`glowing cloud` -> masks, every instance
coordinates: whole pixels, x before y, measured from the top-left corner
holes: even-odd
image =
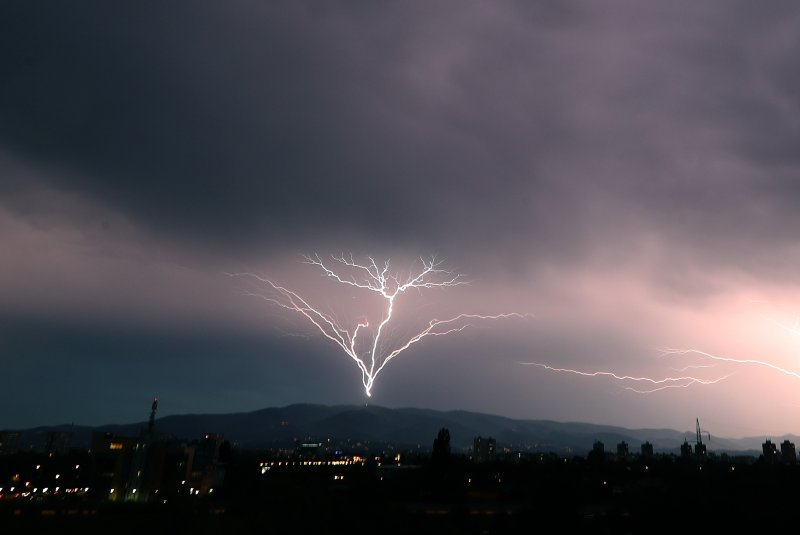
[[[684,361],[680,366],[670,368],[671,372],[676,372],[681,375],[666,375],[659,377],[654,375],[634,376],[615,370],[593,370],[589,371],[563,367],[559,367],[537,362],[523,362],[519,364],[538,367],[553,372],[566,373],[590,378],[605,377],[624,384],[624,389],[641,394],[647,394],[673,388],[685,388],[695,385],[712,385],[727,379],[740,369],[747,368],[761,368],[795,379],[800,379],[800,370],[780,365],[765,359],[745,358],[736,358],[713,353],[694,348],[665,348],[660,350],[660,358],[679,359]],[[788,319],[786,314],[779,315],[761,312],[759,316],[770,325],[794,336],[800,336],[800,317],[795,313]],[[717,370],[717,376],[706,371],[705,376],[695,375],[706,370]],[[635,385],[648,385],[647,389]],[[775,333],[770,333],[768,337],[773,338]],[[763,304],[767,301],[755,301]]]
[[[394,318],[398,298],[411,289],[417,290],[454,287],[468,284],[462,275],[443,268],[440,261],[433,257],[429,259],[419,258],[422,264],[405,276],[391,271],[389,259],[379,264],[369,256],[366,262],[356,261],[352,255],[331,256],[331,261],[324,261],[318,254],[304,257],[304,263],[319,268],[324,275],[338,284],[351,287],[355,290],[374,293],[383,299],[383,313],[375,329],[367,319],[362,319],[351,326],[343,325],[335,315],[311,304],[308,300],[296,292],[272,280],[253,273],[239,273],[231,275],[250,277],[261,283],[267,293],[249,291],[245,293],[302,315],[324,336],[335,344],[354,361],[360,370],[366,395],[370,396],[375,380],[389,362],[411,346],[429,336],[442,336],[462,331],[471,325],[473,321],[528,316],[528,314],[508,313],[489,315],[461,313],[446,319],[431,318],[426,327],[397,341],[387,341],[386,331]]]

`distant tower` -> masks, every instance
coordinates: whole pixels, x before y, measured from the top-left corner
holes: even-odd
[[[617,458],[620,460],[624,460],[628,458],[629,452],[629,445],[624,441],[622,441],[617,444]]]
[[[158,404],[158,397],[154,397],[152,404],[151,411],[149,418],[148,429],[148,435],[152,434],[154,428],[154,424],[155,416],[157,410]]]

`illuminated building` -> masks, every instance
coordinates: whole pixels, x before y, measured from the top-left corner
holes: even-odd
[[[117,436],[110,433],[103,433],[95,432],[92,436],[92,447],[98,487],[109,488],[109,500],[114,501],[120,501],[124,499],[124,494],[123,490],[126,486],[127,477],[130,471],[131,453],[136,442],[134,438]]]
[[[323,443],[309,440],[302,441],[298,441],[295,446],[295,454],[301,458],[306,458],[311,459],[316,458],[322,447],[323,447]]]
[[[494,460],[496,456],[496,440],[490,437],[484,439],[482,436],[474,437],[473,446],[473,460],[476,462],[485,462]]]
[[[189,445],[155,433],[155,418],[158,402],[157,397],[153,402],[147,428],[142,430],[138,438],[116,436],[109,433],[97,433],[93,435],[92,447],[98,469],[98,475],[102,477],[101,484],[108,488],[108,499],[112,501],[141,502],[166,499],[171,496],[194,495],[203,495],[213,492],[214,487],[221,485],[224,478],[224,464],[220,460],[220,452],[223,441],[222,435],[207,432],[199,441]]]
[[[207,456],[208,464],[195,465],[197,445],[188,445],[168,438],[158,437],[148,439],[145,435],[138,437],[122,437],[106,433],[94,433],[92,449],[96,471],[97,485],[106,489],[107,499],[111,501],[146,502],[178,495],[198,495],[207,493],[215,485],[219,485],[224,474],[216,459]]]
[[[212,488],[221,486],[225,475],[225,466],[221,459],[221,451],[224,440],[222,434],[206,433],[194,446],[192,461],[189,474],[189,478],[192,483],[191,487],[198,491],[199,495],[207,494]]]

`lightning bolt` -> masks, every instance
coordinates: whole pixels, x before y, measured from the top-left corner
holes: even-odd
[[[388,363],[413,345],[430,336],[442,336],[459,332],[471,326],[473,320],[491,320],[527,317],[531,314],[511,313],[488,315],[462,313],[447,319],[431,319],[426,327],[409,337],[392,349],[382,340],[393,319],[398,298],[411,289],[417,290],[454,287],[468,284],[463,275],[443,268],[441,262],[433,257],[429,259],[420,258],[421,266],[405,277],[391,271],[389,260],[379,263],[369,256],[366,262],[356,261],[353,255],[331,255],[331,261],[325,261],[317,254],[303,256],[304,263],[318,268],[327,277],[339,284],[379,295],[385,301],[385,309],[370,342],[361,335],[371,326],[367,319],[358,320],[354,327],[345,327],[334,315],[314,306],[296,292],[272,280],[253,273],[234,273],[229,275],[253,278],[268,289],[268,293],[257,291],[245,291],[246,295],[257,297],[283,308],[299,313],[308,321],[326,338],[332,342],[354,361],[361,373],[362,382],[366,395],[370,397],[375,380]]]
[[[758,366],[767,368],[785,375],[800,379],[800,372],[784,368],[768,362],[754,359],[742,359],[720,356],[696,349],[665,349],[661,352],[663,356],[674,356],[695,355],[702,359],[719,362]]]
[[[529,362],[523,362],[522,365],[536,366],[550,371],[573,374],[588,377],[610,377],[620,382],[639,383],[646,383],[654,386],[648,389],[642,389],[631,386],[624,386],[626,390],[644,394],[651,393],[671,388],[686,388],[695,384],[704,385],[712,385],[724,380],[734,374],[730,373],[710,379],[687,375],[656,378],[644,376],[640,377],[628,375],[622,375],[609,371],[594,371],[590,372],[567,368],[560,368],[541,363]],[[755,359],[746,359],[727,357],[713,354],[697,349],[680,349],[668,348],[661,350],[661,357],[688,356],[698,357],[701,361],[710,361],[712,364],[689,364],[677,370],[680,374],[690,369],[709,368],[714,368],[717,363],[763,367],[800,380],[800,371],[784,368],[769,362]]]
[[[792,322],[793,323],[787,323],[762,314],[762,317],[766,320],[775,325],[781,329],[790,333],[791,334],[800,336],[800,316],[796,316]]]
[[[532,362],[523,362],[520,364],[531,366],[536,366],[550,371],[573,374],[588,377],[610,377],[618,381],[636,384],[643,383],[652,385],[650,388],[644,389],[631,386],[625,386],[622,388],[636,393],[645,394],[652,393],[671,388],[686,388],[692,385],[697,384],[707,385],[714,384],[728,378],[731,374],[713,379],[704,379],[692,376],[684,376],[668,377],[657,379],[649,377],[641,377],[626,375],[620,375],[616,373],[608,371],[599,371],[587,372],[573,369],[553,367],[545,364]]]
[[[646,394],[672,388],[685,388],[695,385],[712,385],[729,378],[734,372],[708,379],[692,375],[681,375],[658,378],[646,376],[641,377],[616,373],[612,371],[585,371],[574,369],[556,367],[541,363],[533,362],[523,362],[519,364],[539,367],[549,371],[572,374],[587,377],[608,377],[628,385],[623,388],[637,393]],[[694,361],[677,368],[672,368],[673,372],[684,374],[690,370],[707,369],[723,367],[730,368],[741,366],[751,366],[765,368],[793,378],[800,379],[800,371],[782,367],[767,361],[748,358],[736,358],[717,355],[695,348],[685,349],[667,348],[660,350],[660,357],[692,357]],[[796,315],[792,322],[788,323],[762,314],[762,318],[783,330],[793,335],[800,335],[800,316]],[[648,384],[652,386],[645,389],[630,385]]]

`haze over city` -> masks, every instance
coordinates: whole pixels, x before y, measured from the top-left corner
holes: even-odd
[[[692,431],[698,418],[712,435],[734,437],[800,434],[800,246],[800,75],[794,65],[800,51],[800,9],[794,2],[450,2],[394,4],[236,1],[112,3],[4,2],[0,8],[0,360],[6,401],[0,408],[0,428],[143,421],[151,398],[160,397],[160,414],[244,412],[296,403],[346,404],[469,410],[513,417]],[[381,307],[303,260],[316,254],[375,261],[404,276],[432,257],[468,283],[399,295],[395,336],[457,314],[521,315],[473,323],[463,331],[422,339],[386,365],[367,398],[359,369],[351,358],[296,312],[251,294],[268,290],[258,279],[230,275],[252,272],[295,291],[352,327]]]

